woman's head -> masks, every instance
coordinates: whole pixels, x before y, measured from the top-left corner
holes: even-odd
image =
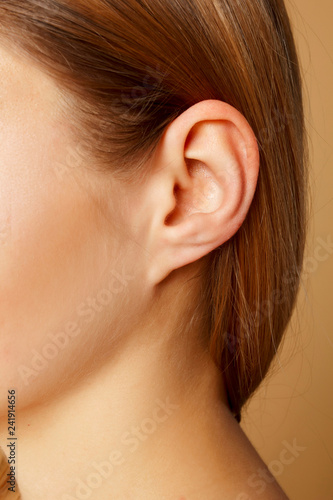
[[[36,392],[42,391],[48,377],[36,377],[38,365],[53,376],[59,367],[71,375],[70,365],[77,374],[108,353],[107,348],[136,323],[134,319],[151,315],[149,298],[154,287],[178,269],[197,271],[196,280],[189,281],[178,305],[188,323],[194,313],[202,328],[202,340],[224,377],[232,410],[239,415],[243,405],[265,376],[291,315],[297,291],[303,254],[306,213],[305,145],[300,74],[289,22],[282,0],[177,1],[29,0],[23,3],[13,0],[0,6],[1,71],[5,77],[1,83],[1,142],[4,146],[1,164],[2,220],[6,220],[7,234],[3,229],[1,297],[7,304],[1,319],[9,362],[14,361],[10,335],[23,327],[22,317],[27,318],[17,355],[17,371],[10,376],[12,385],[33,381]],[[53,355],[46,343],[56,345],[62,356]],[[109,340],[106,336],[106,324],[114,331]],[[160,305],[167,299],[162,285]]]

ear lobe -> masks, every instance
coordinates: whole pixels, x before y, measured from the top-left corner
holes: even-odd
[[[259,154],[256,140],[253,131],[245,119],[238,111],[227,104],[217,101],[202,101],[185,112],[170,125],[164,145],[165,160],[172,153],[169,164],[173,166],[170,171],[164,166],[164,172],[170,184],[170,174],[174,176],[173,189],[171,203],[172,209],[165,214],[163,226],[155,234],[160,240],[155,247],[154,272],[154,279],[163,279],[172,271],[198,260],[231,238],[237,231],[245,219],[255,192],[259,166]]]

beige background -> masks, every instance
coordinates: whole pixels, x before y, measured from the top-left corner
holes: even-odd
[[[286,0],[300,53],[305,81],[308,132],[310,137],[310,158],[311,210],[310,231],[306,256],[304,281],[298,303],[298,307],[272,371],[244,412],[242,426],[253,443],[281,485],[292,500],[333,500],[333,279],[333,135],[333,7],[332,0]],[[297,444],[295,454],[285,454],[286,442],[290,445]],[[260,495],[254,494],[253,499],[260,499]]]

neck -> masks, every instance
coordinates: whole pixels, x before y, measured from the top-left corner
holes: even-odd
[[[17,411],[17,428],[16,433],[18,446],[17,479],[23,500],[50,500],[99,499],[156,498],[156,491],[168,491],[170,481],[165,476],[165,469],[175,485],[179,484],[179,498],[183,493],[184,456],[188,457],[188,477],[194,474],[191,465],[203,461],[206,466],[210,455],[216,453],[211,437],[220,433],[223,418],[232,418],[227,402],[222,376],[209,356],[199,344],[189,340],[188,334],[179,334],[179,329],[171,328],[165,317],[164,326],[154,324],[142,331],[138,329],[125,346],[115,354],[112,360],[88,374],[79,383],[60,394],[31,407]],[[7,427],[3,421],[1,442],[5,444]],[[182,471],[178,472],[177,460],[182,460]],[[193,436],[199,436],[198,442]]]

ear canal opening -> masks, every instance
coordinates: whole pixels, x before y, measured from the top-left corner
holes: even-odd
[[[172,218],[177,208],[177,202],[175,206],[175,207],[165,218],[164,223],[165,225],[169,225],[170,221]],[[177,201],[177,194],[180,188],[178,184],[175,184],[173,191],[173,193],[176,203]]]

